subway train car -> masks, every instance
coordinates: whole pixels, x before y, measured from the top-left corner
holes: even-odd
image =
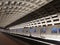
[[[40,36],[40,31],[39,27],[30,27],[29,32],[30,30],[30,36],[39,38]]]
[[[50,25],[52,26],[47,26],[37,27],[33,27],[27,28],[27,27],[23,29],[17,29],[9,32],[11,33],[23,35],[28,36],[39,38],[45,39],[52,40],[60,41],[59,38],[60,40],[60,25],[53,25],[55,26]]]
[[[17,34],[16,29],[11,29],[13,30],[9,30],[9,33],[13,34]]]
[[[51,40],[60,41],[59,38],[60,40],[60,25],[59,24],[57,25],[51,26],[53,25],[39,27],[29,27],[31,28],[27,27],[23,28],[14,30],[10,30],[9,32],[15,34],[17,34],[21,35],[34,37],[39,38]]]
[[[29,28],[28,27],[24,27],[23,30],[23,35],[30,36]]]
[[[16,29],[16,34],[18,34],[23,35],[24,33],[24,32],[23,28],[18,28],[20,29]]]

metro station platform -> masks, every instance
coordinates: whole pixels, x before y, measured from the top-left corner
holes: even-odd
[[[60,43],[52,40],[46,40],[39,38],[30,37],[21,35],[10,34],[6,33],[0,33],[0,45],[59,45]]]
[[[0,32],[0,45],[59,45],[60,43],[52,40],[46,40],[39,38],[27,37],[29,36],[17,35],[13,34],[3,33]]]
[[[0,33],[0,45],[29,45],[29,44],[21,40],[18,41],[13,39],[13,37],[7,35],[2,33]]]
[[[31,40],[25,39],[20,37],[19,39],[18,36],[14,38],[14,36],[4,33],[0,33],[0,45],[38,45],[42,44],[45,45],[49,45],[47,44],[46,44],[38,42]]]

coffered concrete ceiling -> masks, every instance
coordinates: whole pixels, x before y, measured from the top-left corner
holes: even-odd
[[[52,1],[53,0],[0,0],[0,27],[4,27],[15,21],[19,19],[32,12],[43,6]]]

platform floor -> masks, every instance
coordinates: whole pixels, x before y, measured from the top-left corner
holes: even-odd
[[[11,38],[7,35],[3,33],[0,33],[0,45],[29,45],[29,44],[21,40],[17,41],[18,40],[13,40],[15,39],[11,37]]]

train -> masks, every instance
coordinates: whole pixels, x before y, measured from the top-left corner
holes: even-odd
[[[34,37],[39,38],[51,40],[60,41],[60,25],[56,25],[52,26],[48,26],[38,27],[26,27],[18,29],[14,29],[6,31],[5,32],[12,34],[17,34],[21,35]]]

